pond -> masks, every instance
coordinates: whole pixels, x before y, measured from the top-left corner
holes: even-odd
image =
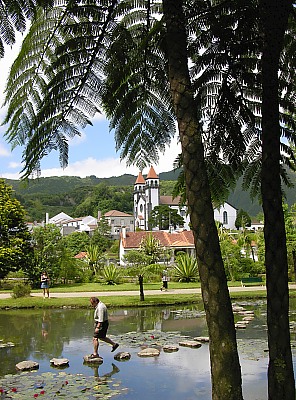
[[[207,336],[207,329],[202,305],[186,306],[179,307],[152,307],[132,309],[109,309],[110,322],[109,335],[121,344],[117,351],[130,352],[131,358],[127,361],[116,361],[110,347],[106,344],[101,344],[100,353],[105,361],[98,367],[85,365],[82,357],[92,353],[93,309],[25,310],[14,310],[0,311],[0,338],[3,346],[9,342],[13,343],[15,347],[0,347],[0,389],[3,393],[1,398],[35,398],[42,395],[43,399],[53,398],[52,393],[59,397],[86,399],[107,398],[113,397],[132,400],[158,398],[168,398],[172,400],[211,400],[210,366],[208,344],[204,344],[198,349],[178,346],[178,352],[167,353],[161,350],[164,344],[177,344],[186,337],[191,339],[198,336]],[[263,301],[248,303],[238,303],[241,307],[254,312],[254,318],[245,329],[236,330],[243,377],[244,400],[262,400],[267,398],[267,366],[268,362],[266,320],[266,306]],[[39,362],[39,368],[36,372],[17,373],[15,365],[24,360],[33,360]],[[161,349],[159,357],[139,358],[138,353],[142,347],[152,345]],[[69,366],[61,371],[49,364],[52,358],[68,358]],[[293,327],[296,315],[294,305],[291,312],[291,324]],[[291,333],[292,344],[295,345],[296,336],[292,328]],[[240,315],[235,314],[235,321],[242,319]],[[295,365],[296,355],[294,351],[293,358]]]

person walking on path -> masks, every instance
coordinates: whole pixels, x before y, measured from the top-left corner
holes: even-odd
[[[160,290],[162,291],[163,290],[167,291],[168,289],[168,283],[169,279],[167,270],[163,270],[162,279],[162,286]]]
[[[49,292],[49,287],[50,279],[46,271],[43,271],[41,275],[41,289],[43,289],[43,298],[45,299],[46,295],[46,293],[48,298],[50,297]]]
[[[93,336],[93,347],[94,351],[89,358],[96,358],[100,357],[98,352],[99,348],[99,339],[111,345],[112,347],[111,352],[114,352],[119,346],[119,344],[113,341],[107,337],[107,333],[109,325],[108,318],[108,313],[106,305],[102,302],[96,297],[91,297],[90,300],[91,306],[95,309],[94,314],[95,328]]]

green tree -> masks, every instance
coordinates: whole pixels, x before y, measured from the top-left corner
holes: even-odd
[[[262,52],[262,153],[261,186],[262,203],[264,216],[265,260],[266,271],[267,305],[268,341],[269,349],[268,382],[268,393],[270,399],[295,399],[295,383],[290,342],[289,312],[288,265],[284,215],[282,205],[281,166],[281,145],[280,106],[279,94],[283,89],[280,84],[279,79],[280,60],[285,56],[285,34],[288,27],[289,16],[292,12],[294,1],[286,0],[279,2],[264,0],[259,0],[263,37]],[[290,74],[286,74],[286,81],[289,82]],[[293,81],[295,70],[295,64],[292,77]]]
[[[78,265],[77,261],[73,256],[71,252],[66,246],[61,246],[60,260],[59,273],[58,278],[65,284],[66,284],[71,280],[75,280],[78,274]]]
[[[13,194],[12,188],[6,184],[4,180],[0,178],[0,279],[2,279],[10,272],[17,271],[21,269],[25,272],[29,272],[32,266],[31,260],[32,256],[31,236],[24,221],[25,213],[18,200],[16,200]]]
[[[140,251],[141,251],[146,255],[150,257],[150,264],[154,264],[158,262],[163,255],[164,250],[159,240],[150,232],[143,238],[140,244]]]
[[[24,33],[28,19],[32,19],[35,15],[36,10],[37,6],[47,7],[52,5],[52,1],[42,0],[36,1],[28,0],[30,1],[25,0],[21,5],[17,2],[3,2],[1,5],[1,20],[0,47],[0,59],[4,56],[5,49],[5,45],[13,45],[15,42],[15,31],[19,32]]]
[[[99,247],[101,252],[102,253],[106,252],[107,249],[109,249],[113,242],[108,235],[108,232],[110,232],[110,228],[107,230],[105,230],[106,226],[104,225],[102,230],[102,226],[98,227],[93,233],[93,234],[90,239],[90,243]]]
[[[171,228],[172,226],[175,230],[177,226],[183,226],[184,224],[184,220],[178,213],[176,209],[173,209],[167,205],[161,205],[154,207],[155,208],[151,211],[150,216],[148,222],[149,226],[154,227],[159,227],[160,230],[167,230]]]
[[[89,234],[88,236],[86,232],[74,232],[62,238],[64,245],[68,250],[73,257],[79,253],[85,251],[87,247],[90,243],[90,239]]]
[[[100,5],[95,16],[93,7],[83,6],[83,12],[88,14],[81,19],[82,11],[78,4],[69,6],[68,14],[63,7],[54,9],[54,18],[44,17],[40,12],[38,24],[32,25],[29,35],[24,41],[23,49],[12,69],[11,80],[21,64],[26,63],[25,81],[30,85],[32,73],[37,66],[42,69],[43,63],[37,63],[26,54],[25,48],[34,45],[38,46],[36,38],[45,37],[44,50],[34,54],[46,54],[47,60],[53,67],[48,74],[39,73],[34,76],[34,87],[26,88],[26,93],[36,93],[33,102],[38,102],[37,107],[31,107],[31,102],[11,101],[6,122],[19,111],[28,118],[17,124],[17,131],[11,124],[7,133],[9,139],[25,146],[25,176],[38,167],[45,149],[60,148],[62,166],[66,166],[68,148],[66,135],[77,135],[76,121],[85,125],[97,110],[96,100],[98,92],[92,97],[93,101],[80,93],[91,88],[100,88],[101,82],[96,71],[105,69],[104,50],[110,42],[109,62],[105,71],[108,76],[113,71],[111,78],[106,84],[105,110],[111,118],[111,128],[116,127],[116,146],[123,149],[121,156],[129,163],[135,162],[140,168],[145,164],[157,161],[158,155],[175,132],[175,117],[177,121],[182,149],[187,198],[192,227],[195,237],[198,263],[210,339],[213,399],[241,400],[242,396],[240,367],[238,357],[233,315],[214,217],[201,131],[193,88],[188,71],[187,35],[189,31],[186,20],[184,2],[180,0],[163,0],[163,20],[152,16],[161,12],[161,3],[156,2],[143,12],[137,9],[137,4],[129,1],[123,2],[130,11],[121,16],[120,24],[114,23],[117,1],[112,1],[107,9]],[[86,50],[83,58],[87,75],[81,77],[81,51],[77,52],[77,43],[85,43],[86,37],[89,44],[81,46]],[[11,85],[7,91],[7,98],[13,98],[20,81],[14,79],[14,89]],[[75,31],[75,37],[66,43],[67,36],[63,29],[67,23],[67,30]],[[119,32],[126,38],[125,42],[109,40]],[[152,42],[147,42],[147,33],[151,29],[156,35],[150,35]],[[65,38],[64,43],[60,48],[58,60],[55,49]],[[63,124],[59,118],[52,118],[51,110],[56,110],[55,115],[62,116]],[[128,88],[116,87],[122,81]],[[54,42],[50,40],[52,32],[56,33]],[[57,100],[53,94],[64,92]],[[124,25],[134,21],[127,30]],[[27,65],[33,65],[33,70],[29,72]],[[34,109],[39,111],[35,120]],[[75,66],[80,69],[73,74]],[[140,65],[145,66],[140,69],[134,67]],[[48,87],[45,75],[50,82]],[[129,80],[130,71],[134,72]],[[110,96],[116,93],[117,98]]]
[[[251,173],[255,168],[260,171],[260,158],[257,151],[260,147],[259,120],[253,112],[258,105],[250,101],[250,89],[257,99],[260,89],[255,85],[260,79],[253,71],[261,68],[257,61],[262,59],[263,105],[263,137],[262,193],[265,222],[270,213],[265,229],[267,269],[272,272],[275,260],[283,260],[280,256],[274,257],[275,246],[272,240],[272,224],[277,221],[280,192],[279,148],[280,144],[278,107],[272,107],[279,91],[268,92],[278,86],[273,84],[265,90],[271,77],[273,83],[278,81],[278,61],[292,1],[274,2],[260,1],[260,9],[257,2],[228,2],[229,8],[222,2],[195,2],[164,0],[150,3],[139,9],[138,2],[119,2],[125,11],[117,25],[114,20],[117,2],[112,0],[107,9],[101,4],[100,12],[94,16],[94,8],[83,7],[83,17],[78,5],[69,4],[68,15],[62,7],[54,10],[55,19],[43,18],[32,28],[24,48],[32,43],[38,46],[34,38],[45,37],[47,31],[59,33],[50,49],[47,39],[43,46],[47,50],[33,53],[46,55],[46,67],[49,61],[54,67],[50,72],[39,73],[32,79],[30,66],[42,68],[43,63],[36,63],[34,56],[28,59],[23,52],[14,67],[21,61],[30,70],[27,76],[18,79],[18,72],[11,77],[15,91],[7,90],[7,97],[11,100],[7,119],[21,114],[23,119],[14,118],[8,133],[10,140],[25,144],[25,175],[39,167],[39,160],[49,149],[60,148],[63,166],[67,164],[67,135],[77,134],[76,123],[84,126],[94,114],[100,101],[101,76],[95,74],[107,65],[106,95],[104,99],[106,112],[111,119],[111,128],[115,128],[117,147],[123,149],[122,156],[141,167],[145,163],[157,160],[158,152],[174,133],[174,116],[177,120],[182,148],[186,194],[196,246],[203,295],[209,329],[213,390],[213,399],[242,399],[240,372],[231,307],[217,234],[214,222],[211,201],[221,187],[217,184],[211,192],[209,179],[224,182],[227,190],[246,151],[255,161],[248,166],[248,172],[258,186],[258,174]],[[294,380],[291,368],[287,306],[288,290],[284,273],[282,291],[278,296],[281,302],[280,313],[276,311],[277,298],[272,291],[278,278],[279,265],[275,265],[275,274],[268,274],[268,308],[268,320],[272,330],[269,339],[272,358],[270,365],[271,376],[270,396],[283,399],[283,392],[291,393]],[[221,73],[223,77],[217,103],[209,102],[211,109],[216,111],[214,120],[210,121],[204,149],[201,122],[207,113],[204,109],[205,89],[212,96],[216,89],[214,82]],[[285,333],[278,347],[277,338],[279,316],[285,320]],[[75,45],[86,42],[83,63],[85,75],[81,76],[81,53]],[[279,229],[275,235],[276,239],[284,240],[283,219],[279,218]],[[111,61],[105,65],[103,51],[107,48]],[[89,93],[89,87],[97,90],[91,98],[80,94]],[[188,57],[196,63],[189,75]],[[70,30],[76,38],[64,33],[62,20],[67,26],[67,34]],[[268,199],[276,198],[276,207],[269,207]],[[15,92],[25,100],[18,102],[13,100]],[[37,103],[35,108],[26,98],[26,93]],[[209,46],[217,57],[211,62]],[[163,19],[152,17],[163,10]],[[222,152],[225,156],[224,164],[218,159]],[[274,169],[266,167],[276,159]],[[58,59],[55,46],[61,45]],[[23,82],[33,83],[29,90]],[[281,105],[289,104],[287,95]],[[273,123],[274,131],[269,129],[268,123]],[[272,185],[274,172],[278,180]],[[192,31],[196,40],[187,36]],[[271,52],[273,38],[277,42]],[[241,127],[246,123],[247,128],[243,133]],[[34,119],[34,110],[38,110],[38,116]],[[281,92],[292,93],[283,87]],[[279,252],[285,249],[281,242]],[[276,364],[287,368],[274,368]],[[191,82],[194,72],[197,79]],[[167,91],[170,84],[171,98]],[[221,352],[221,340],[225,345]],[[243,82],[251,85],[246,89]],[[45,77],[50,81],[47,87]],[[268,100],[272,106],[267,109]],[[225,375],[232,368],[232,374]],[[286,378],[280,382],[283,373]],[[202,36],[206,43],[199,41]],[[60,123],[56,115],[61,115]]]
[[[227,234],[221,237],[220,238],[220,244],[221,252],[224,263],[226,274],[228,280],[235,281],[239,279],[240,275],[239,260],[241,256],[240,248],[236,241],[230,236]]]
[[[98,223],[98,227],[97,229],[98,233],[104,236],[110,236],[111,230],[110,226],[109,226],[108,222],[104,216],[103,216],[99,219]]]
[[[92,244],[91,244],[86,248],[87,252],[87,256],[86,256],[88,263],[90,267],[93,271],[93,275],[96,275],[98,271],[99,264],[99,260],[100,262],[102,256],[102,252],[98,245]]]
[[[60,268],[64,246],[63,245],[62,237],[60,232],[60,228],[51,224],[49,224],[43,227],[35,227],[32,233],[32,239],[34,254],[34,268],[31,269],[28,274],[30,280],[35,287],[39,285],[40,281],[40,275],[43,270],[46,270],[50,277],[51,283],[54,283],[58,278],[60,274]]]
[[[241,228],[250,227],[251,225],[251,218],[247,212],[241,209],[240,209],[238,213],[235,221],[235,225],[237,229]]]
[[[149,264],[151,263],[151,256],[150,256],[139,250],[131,250],[127,252],[127,253],[124,257],[125,261],[130,265],[140,270],[144,268]]]

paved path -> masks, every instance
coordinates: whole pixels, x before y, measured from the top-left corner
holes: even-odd
[[[93,296],[99,297],[108,296],[139,296],[139,290],[135,290],[133,291],[117,291],[95,292],[68,292],[62,293],[54,292],[50,292],[50,296],[53,298],[66,298],[85,297],[89,298]],[[145,296],[151,295],[170,294],[178,295],[179,294],[201,294],[201,288],[191,289],[168,289],[168,291],[152,290],[147,290],[146,291],[144,287],[144,292]],[[238,287],[229,287],[229,292],[240,292],[257,291],[266,290],[266,286],[254,286],[242,287],[236,286]],[[0,299],[12,298],[11,297],[10,293],[0,293]],[[43,296],[42,292],[31,293],[31,296],[36,297],[41,297]],[[289,289],[296,289],[296,284],[289,285]]]

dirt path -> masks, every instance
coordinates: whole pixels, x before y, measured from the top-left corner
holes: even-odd
[[[66,292],[62,293],[54,292],[50,292],[50,296],[53,298],[66,298],[85,297],[89,298],[93,296],[99,297],[114,296],[139,296],[139,289],[134,291],[117,291],[95,292],[96,291],[88,292]],[[153,290],[144,290],[145,296],[154,295],[164,295],[168,294],[172,295],[185,294],[201,294],[201,289],[197,288],[195,289],[168,289],[167,291]],[[252,286],[242,287],[236,286],[238,287],[229,287],[229,292],[239,292],[258,291],[262,291],[266,290],[266,286]],[[0,293],[0,299],[4,299],[11,298],[10,293]],[[44,295],[40,292],[36,293],[31,293],[31,296],[36,297],[41,297]],[[296,284],[290,284],[289,287],[291,289],[296,289]]]

